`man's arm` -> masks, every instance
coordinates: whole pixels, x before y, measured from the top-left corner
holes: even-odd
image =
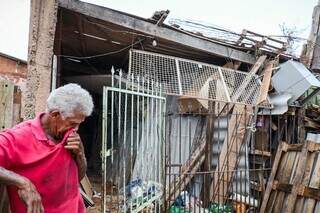
[[[78,167],[78,170],[79,180],[82,180],[85,176],[86,175],[87,163],[85,156],[85,155],[82,151],[81,153],[75,156],[75,160]]]
[[[17,188],[22,188],[23,184],[24,185],[25,180],[26,179],[21,176],[15,173],[5,169],[2,167],[0,167],[0,183],[7,185],[13,185],[19,187]]]
[[[25,204],[27,208],[27,212],[34,213],[40,213],[44,212],[44,209],[42,204],[40,195],[37,191],[35,187],[31,182],[30,180],[11,171],[7,170],[2,167],[0,167],[0,183],[2,183],[6,185],[13,185],[17,187],[18,189],[18,194],[20,198]]]
[[[87,163],[85,155],[84,150],[83,144],[82,144],[80,136],[75,132],[71,134],[67,140],[67,145],[66,143],[65,148],[71,151],[73,155],[78,168],[78,170],[79,182],[85,176],[87,167]]]
[[[12,138],[10,134],[7,134],[1,131],[0,136],[0,183],[7,185],[16,186],[18,190],[18,194],[21,200],[25,203],[28,213],[41,213],[45,211],[42,204],[40,195],[30,180],[5,168],[9,168],[10,163],[14,158],[14,149],[12,149],[14,143]]]

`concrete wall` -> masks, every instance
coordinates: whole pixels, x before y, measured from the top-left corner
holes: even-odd
[[[30,19],[29,34],[28,57],[28,62],[27,83],[26,85],[27,89],[23,97],[23,105],[22,110],[24,119],[34,118],[36,114],[45,110],[46,100],[50,92],[51,76],[51,70],[53,51],[54,37],[57,18],[58,3],[57,0],[31,0],[31,8]]]

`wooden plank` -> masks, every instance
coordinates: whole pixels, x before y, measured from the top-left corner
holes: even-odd
[[[319,30],[319,23],[320,9],[318,8],[314,8],[313,14],[312,17],[312,25],[310,34],[308,39],[306,51],[305,58],[305,63],[307,67],[311,68],[311,67],[313,56],[314,49],[316,45],[316,40]]]
[[[310,68],[312,68],[312,66],[314,58],[314,53],[316,48],[318,48],[316,44],[317,44],[317,38],[319,35],[319,29],[320,13],[319,2],[318,5],[315,7],[314,8],[312,16],[312,24],[310,33],[307,44],[306,57],[306,66]]]
[[[246,126],[248,123],[249,114],[252,112],[252,108],[246,108],[243,106],[236,105],[233,110],[231,118],[228,123],[228,131],[225,139],[222,145],[221,150],[218,161],[219,165],[216,167],[213,180],[210,187],[210,198],[216,202],[219,203],[226,200],[228,189],[233,176],[233,172],[229,172],[226,176],[227,171],[233,171],[235,170],[238,158],[242,143],[243,143],[246,129]]]
[[[277,182],[278,178],[279,180],[281,175],[284,169],[287,162],[288,156],[290,155],[283,153],[281,160],[279,164],[278,169],[276,172],[274,182]],[[273,208],[277,200],[278,194],[278,192],[273,190],[272,190],[270,194],[269,200],[268,200],[267,204],[268,208],[267,208],[266,212],[272,212],[273,210]]]
[[[309,152],[313,152],[320,151],[320,144],[316,142],[308,141],[307,140],[308,146],[308,148],[307,148]]]
[[[273,164],[272,169],[267,186],[263,200],[259,211],[261,213],[265,213],[265,212],[267,208],[267,204],[272,190],[273,184],[273,182],[275,178],[278,168],[282,155],[283,149],[283,145],[284,147],[285,143],[281,143],[278,148]]]
[[[182,166],[181,170],[182,170],[180,175],[177,179],[177,180],[170,183],[168,192],[166,195],[166,199],[169,204],[167,207],[169,208],[174,200],[177,198],[180,193],[189,182],[195,173],[203,163],[205,158],[204,153],[206,147],[206,143],[202,141],[201,145],[195,150],[188,161]]]
[[[298,188],[298,195],[301,196],[308,198],[310,198],[316,200],[320,200],[320,189],[318,188],[314,188],[308,187],[301,185],[300,185],[296,188]],[[273,184],[273,189],[279,191],[290,193],[292,192],[293,185],[292,184],[284,183],[280,183],[277,181],[276,180]],[[301,212],[297,210],[299,209],[294,208],[296,212]]]
[[[310,153],[310,154],[307,159],[306,168],[302,182],[302,185],[307,186],[309,185],[310,179],[312,175],[312,171],[316,155],[316,153]],[[303,208],[305,200],[305,198],[303,197],[301,197],[297,200],[295,210],[297,212],[303,212]]]
[[[285,167],[281,169],[283,170],[279,170],[280,175],[278,179],[280,183],[289,183],[293,168],[294,164],[296,160],[297,154],[296,152],[287,152],[289,153],[285,153],[285,155],[288,155],[287,160],[284,166]],[[281,210],[283,207],[286,196],[286,193],[282,191],[278,191],[273,210],[276,211],[281,211]]]
[[[0,81],[0,115],[1,113],[0,122],[0,130],[4,130],[3,129],[12,127],[13,109],[14,86],[14,85],[8,81]]]
[[[283,149],[284,152],[290,152],[288,151],[294,152],[298,152],[302,151],[302,149],[304,145],[305,144],[287,144]]]
[[[227,99],[227,102],[231,102],[231,98],[229,92],[229,90],[226,84],[226,82],[224,76],[220,67],[218,67],[218,71],[220,79],[220,83],[221,82],[224,93],[224,95]],[[219,91],[221,90],[216,90]]]
[[[80,188],[80,193],[83,199],[85,204],[88,206],[94,206],[94,203],[90,197]]]
[[[292,184],[285,183],[281,183],[278,181],[274,181],[273,186],[272,184],[272,189],[275,190],[282,191],[288,193],[290,193],[292,190]]]
[[[305,125],[306,127],[314,129],[320,129],[320,124],[317,122],[316,122],[313,120],[307,117],[304,118]]]
[[[88,177],[87,176],[86,174],[85,177],[80,181],[81,187],[82,187],[84,192],[85,192],[91,199],[93,195],[92,186]]]
[[[308,141],[304,141],[300,138],[300,142],[304,142],[302,144],[292,145],[288,145],[284,143],[281,149],[283,154],[280,158],[281,159],[285,158],[285,156],[295,155],[299,156],[296,159],[294,164],[285,163],[285,167],[278,164],[274,164],[263,201],[261,207],[260,212],[283,212],[287,213],[292,212],[317,212],[320,202],[320,191],[319,187],[320,179],[320,151],[318,148],[318,144]],[[290,179],[286,179],[280,178],[279,174],[283,173],[286,174],[290,169],[291,171]],[[277,176],[273,179],[272,179],[276,170]],[[303,130],[302,129],[301,134],[301,138],[303,134]],[[271,193],[267,194],[267,192],[272,192],[270,191],[275,190]],[[277,153],[279,153],[279,148]]]
[[[298,193],[298,187],[299,185],[302,181],[304,172],[306,167],[305,166],[307,159],[308,151],[307,147],[307,143],[304,143],[304,146],[299,156],[299,161],[294,179],[293,180],[293,186],[291,194],[289,195],[287,203],[285,203],[285,205],[284,212],[290,213],[288,212],[293,212],[296,200]]]
[[[205,39],[196,37],[195,35],[188,35],[187,33],[165,27],[158,26],[142,18],[127,14],[114,10],[96,5],[90,4],[84,2],[71,0],[59,0],[59,6],[82,14],[117,25],[122,26],[134,31],[151,35],[157,35],[157,38],[161,38],[173,42],[209,53],[223,57],[243,62],[250,64],[254,64],[255,61],[254,56],[248,53],[211,41],[206,41]]]
[[[318,188],[314,188],[303,186],[299,188],[298,195],[309,198],[313,199],[315,201],[320,201],[320,189]]]
[[[205,160],[205,156],[203,154],[195,163],[191,168],[190,166],[190,170],[177,178],[177,182],[176,180],[169,188],[170,190],[168,195],[167,193],[166,199],[168,203],[167,209],[168,208],[169,208],[179,195],[189,183]]]
[[[320,153],[317,153],[317,156],[315,160],[315,164],[313,168],[313,172],[310,179],[309,187],[315,188],[319,188],[320,176]],[[316,203],[316,201],[312,199],[306,199],[305,202],[304,211],[307,212],[312,212],[315,207]]]
[[[251,152],[250,150],[250,154],[254,155],[258,155],[267,157],[271,157],[271,153],[267,151],[256,150],[252,150]]]
[[[248,74],[244,80],[243,81],[240,87],[238,88],[237,89],[231,97],[231,100],[234,102],[243,94],[246,89],[246,88],[252,79],[252,76],[256,74],[259,70],[260,68],[263,64],[266,59],[266,56],[260,56],[258,59],[251,68]],[[226,108],[228,109],[232,109],[233,107],[233,105],[229,106],[231,107],[227,107],[229,105],[225,104],[222,104],[217,110],[217,114],[219,114],[219,116],[222,112],[229,113],[227,112],[229,111],[225,112]]]
[[[251,68],[250,73],[255,74],[257,74],[261,66],[263,66],[264,63],[267,57],[268,56],[264,55],[262,57],[261,55],[255,63],[253,67]]]
[[[5,80],[1,80],[0,83],[0,131],[6,128],[8,128],[12,127],[14,118],[13,114],[14,94],[14,87],[13,83],[10,82]],[[6,213],[9,212],[9,202],[7,193],[6,186],[2,185],[0,185],[0,212]]]
[[[14,126],[21,122],[22,122],[21,109],[22,93],[19,87],[18,86],[14,86],[14,94],[13,107],[12,126]]]
[[[239,88],[236,90],[231,98],[231,99],[233,102],[237,102],[237,100],[245,91],[247,87],[252,79],[253,76],[257,73],[259,69],[263,64],[266,58],[266,56],[261,56],[259,58],[251,69]]]
[[[210,106],[211,110],[207,118],[206,144],[205,153],[205,161],[203,166],[203,170],[206,171],[212,171],[212,152],[214,127],[214,115],[212,111],[213,108],[214,110],[214,106]],[[208,207],[210,203],[210,197],[206,195],[210,194],[211,175],[209,174],[204,175],[203,191],[202,195],[203,195],[202,199],[203,201],[204,207]]]
[[[273,67],[274,65],[274,61],[270,61],[266,66],[264,71],[264,75],[260,90],[260,94],[257,100],[257,104],[259,104],[267,100],[267,98],[271,81]]]

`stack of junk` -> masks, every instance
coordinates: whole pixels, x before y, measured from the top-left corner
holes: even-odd
[[[237,65],[228,63],[222,67],[176,57],[131,49],[130,54],[130,64],[128,73],[112,69],[112,85],[104,88],[103,152],[103,196],[102,209],[106,212],[206,212],[294,212],[298,209],[308,212],[317,212],[319,208],[320,138],[318,134],[320,124],[319,115],[320,111],[315,93],[320,87],[320,82],[313,73],[298,61],[290,60],[280,64],[278,59],[268,59],[264,54],[259,57],[248,73],[236,70]]]

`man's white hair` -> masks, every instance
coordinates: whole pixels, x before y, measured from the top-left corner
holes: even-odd
[[[80,113],[87,117],[87,116],[91,115],[93,108],[93,102],[92,97],[87,90],[83,89],[78,84],[70,83],[56,89],[51,92],[47,100],[47,104],[46,111],[51,112],[55,110],[59,111],[63,118],[73,117],[75,112]]]

